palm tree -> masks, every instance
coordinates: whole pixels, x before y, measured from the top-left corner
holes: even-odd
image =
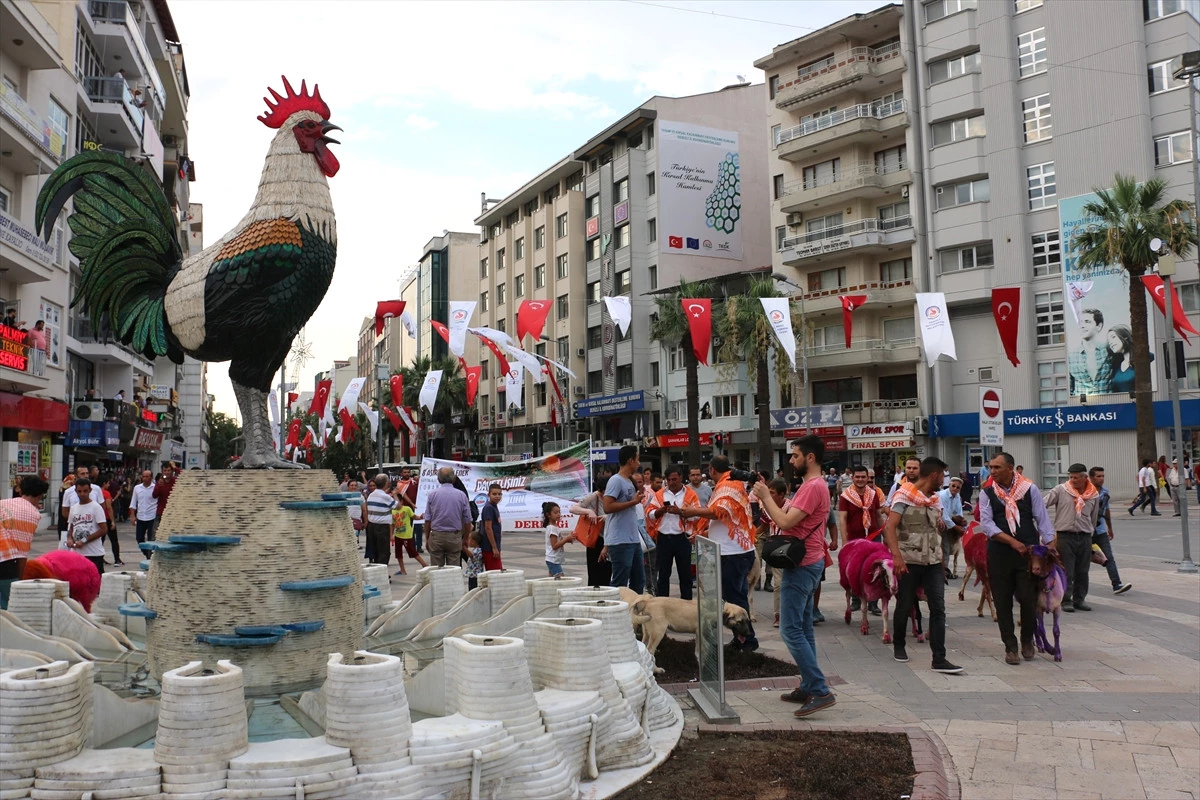
[[[699,466],[701,462],[699,428],[699,410],[698,361],[695,356],[687,318],[681,304],[681,300],[693,298],[710,298],[712,293],[712,284],[706,281],[688,282],[681,279],[676,291],[655,297],[657,314],[650,331],[652,338],[672,345],[679,344],[686,369],[686,386],[688,449],[688,460],[690,465]],[[713,316],[718,316],[714,307]]]
[[[426,375],[433,369],[442,369],[443,375],[431,420],[445,425],[446,433],[446,441],[453,441],[454,427],[451,420],[454,414],[470,412],[466,404],[466,380],[457,360],[453,358],[441,359],[435,362],[428,357],[422,356],[413,360],[411,366],[402,368],[399,373],[404,377],[404,402],[406,406],[417,409],[423,417],[425,412],[420,409],[419,395]],[[443,456],[448,456],[448,447]]]
[[[1086,271],[1118,263],[1128,274],[1130,318],[1133,339],[1132,358],[1134,372],[1138,458],[1154,460],[1156,451],[1151,375],[1151,363],[1145,290],[1141,279],[1159,259],[1149,245],[1153,239],[1160,239],[1167,251],[1185,259],[1197,241],[1193,204],[1183,201],[1165,199],[1166,185],[1162,179],[1154,178],[1138,183],[1133,177],[1116,174],[1112,189],[1094,189],[1097,199],[1084,205],[1083,214],[1100,219],[1074,235],[1071,244],[1079,252],[1078,266]]]
[[[727,298],[724,304],[724,314],[715,322],[721,341],[717,360],[727,363],[746,363],[748,377],[755,382],[755,404],[758,421],[758,468],[773,474],[774,456],[771,444],[770,391],[770,357],[773,353],[777,376],[781,382],[787,380],[790,362],[785,351],[775,336],[762,306],[761,298],[783,297],[771,277],[756,277],[751,279],[744,292]],[[798,313],[793,321],[793,330],[799,328]]]

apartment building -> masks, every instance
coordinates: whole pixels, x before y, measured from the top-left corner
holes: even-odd
[[[1043,487],[1062,481],[1071,462],[1107,466],[1110,486],[1118,495],[1133,490],[1136,444],[1133,403],[1123,387],[1073,375],[1072,357],[1084,352],[1081,319],[1065,299],[1065,282],[1078,280],[1069,241],[1083,203],[1095,188],[1111,186],[1114,173],[1165,179],[1170,197],[1194,200],[1194,120],[1189,119],[1189,84],[1173,79],[1170,60],[1200,47],[1200,8],[1186,0],[1147,0],[1143,3],[942,0],[908,1],[840,22],[777,48],[759,63],[771,81],[775,172],[777,265],[796,269],[810,319],[809,365],[813,400],[842,404],[849,461],[867,460],[853,441],[884,436],[867,414],[879,412],[904,450],[942,455],[955,471],[975,468],[993,449],[978,445],[980,385],[1004,389],[1006,448]],[[926,366],[914,347],[912,290],[945,292],[959,358]],[[1004,359],[991,309],[991,289],[1020,287],[1019,367]],[[1163,319],[1152,309],[1159,450],[1167,453],[1169,412],[1162,363]],[[848,352],[819,328],[841,314],[837,295],[866,293],[869,302],[854,314],[854,341]],[[1102,308],[1111,335],[1128,314],[1127,295],[1096,283],[1080,308]],[[1176,282],[1194,325],[1200,304],[1195,256],[1179,264]],[[1188,388],[1184,393],[1184,420],[1199,415],[1200,355],[1194,343],[1187,351]],[[817,194],[841,183],[854,188],[826,204]],[[788,184],[797,180],[806,203],[796,205]],[[833,379],[845,381],[832,396],[820,384]],[[837,164],[828,163],[844,149],[856,153]],[[1196,433],[1188,431],[1188,445],[1196,455]],[[917,390],[906,398],[895,395],[904,386]],[[857,163],[853,176],[841,166]]]
[[[552,388],[525,378],[525,402],[510,409],[495,405],[490,422],[498,430],[490,452],[513,454],[590,436],[609,458],[620,443],[638,441],[648,463],[662,463],[686,449],[685,373],[680,352],[650,338],[656,294],[673,290],[681,281],[714,280],[717,286],[770,267],[762,85],[739,84],[714,92],[685,97],[653,97],[578,147],[571,154],[478,217],[485,241],[480,246],[480,274],[496,328],[515,332],[514,314],[523,299],[546,299],[554,304],[542,342],[532,343],[537,352],[567,364],[577,377],[562,385],[566,407],[555,414],[559,429],[549,429]],[[707,451],[718,431],[729,435],[734,457],[746,460],[754,435],[752,390],[742,365],[701,367],[700,394],[709,411],[700,424]],[[624,335],[608,313],[603,297],[629,297],[633,321]],[[503,381],[493,373],[487,392],[491,403]]]

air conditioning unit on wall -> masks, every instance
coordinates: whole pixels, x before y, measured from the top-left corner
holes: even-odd
[[[799,212],[793,212],[786,215],[786,225],[794,227],[800,225],[803,220],[803,215]]]
[[[585,390],[583,386],[576,385],[578,386],[573,387],[573,392],[575,396],[580,397],[585,396]]]
[[[86,401],[73,404],[71,415],[72,419],[91,421],[103,421],[105,418],[105,411],[103,402],[99,401]]]

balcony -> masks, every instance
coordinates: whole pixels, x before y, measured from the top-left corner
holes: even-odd
[[[810,291],[804,294],[806,314],[812,315],[841,309],[841,295],[868,293],[868,302],[872,304],[893,305],[899,303],[913,303],[915,289],[911,279],[891,282],[871,281],[828,289]]]
[[[7,279],[17,284],[37,283],[52,280],[55,266],[58,262],[55,246],[46,242],[34,232],[31,226],[0,210],[0,272]]]
[[[46,354],[44,350],[34,348],[23,342],[24,336],[19,330],[5,326],[0,326],[0,385],[11,385],[21,392],[31,392],[45,390],[48,386],[46,375]]]
[[[870,400],[842,404],[844,424],[865,424],[899,422],[905,422],[921,416],[918,398],[891,400]]]
[[[6,160],[6,165],[21,174],[37,174],[55,168],[66,154],[66,137],[58,131],[48,118],[38,112],[20,95],[5,83],[0,82],[0,117],[4,118],[0,131],[4,150],[13,152]]]
[[[841,149],[863,140],[884,139],[908,126],[906,100],[898,100],[888,103],[869,103],[859,104],[805,121],[799,125],[777,131],[773,142],[779,158],[792,161],[810,160],[812,156],[835,148]]]
[[[795,78],[788,82],[781,82],[776,89],[775,103],[777,108],[784,109],[823,95],[827,99],[868,77],[899,76],[905,68],[899,42],[878,48],[855,47],[801,68]]]
[[[106,324],[95,325],[87,316],[72,316],[68,323],[67,349],[100,364],[119,364],[131,367],[150,376],[154,373],[153,364],[127,346],[120,343],[113,338],[111,331]]]
[[[888,364],[918,362],[920,354],[920,348],[916,338],[907,338],[894,340],[873,339],[853,340],[849,349],[840,341],[830,345],[810,346],[806,349],[810,369],[856,367],[884,363]]]
[[[145,123],[145,114],[134,97],[126,80],[120,77],[86,76],[83,82],[84,90],[88,98],[90,108],[96,115],[96,130],[108,130],[118,146],[128,149],[134,148],[141,149],[143,127]]]
[[[780,197],[780,210],[786,212],[800,211],[807,203],[811,209],[825,202],[835,202],[852,195],[856,197],[881,197],[901,186],[911,183],[911,175],[905,163],[883,168],[872,162],[864,162],[845,169],[836,169],[825,175],[786,184]]]
[[[818,259],[826,255],[854,250],[886,250],[894,246],[909,244],[914,241],[911,217],[906,216],[888,220],[866,219],[784,239],[781,248],[784,265],[797,266],[809,259]]]
[[[155,119],[161,119],[166,93],[146,44],[141,24],[129,3],[122,0],[90,0],[87,4],[88,14],[96,37],[105,41],[96,41],[97,49],[112,56],[120,56],[119,61],[126,73],[126,79],[139,85],[146,97],[147,108]]]

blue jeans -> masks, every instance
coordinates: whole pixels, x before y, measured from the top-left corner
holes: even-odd
[[[1111,545],[1107,532],[1096,532],[1092,538],[1092,542],[1100,547],[1107,560],[1105,565],[1109,579],[1114,589],[1119,588],[1122,584],[1117,566],[1112,552]]]
[[[640,542],[632,544],[626,544],[608,545],[608,553],[612,568],[611,586],[618,587],[626,586],[637,593],[642,594],[645,588],[645,578],[642,546]]]
[[[723,601],[746,609],[749,621],[749,597],[748,576],[755,563],[756,554],[753,550],[742,554],[721,556],[721,567],[722,597]],[[750,623],[750,635],[745,639],[746,644],[757,642],[752,623]]]
[[[825,677],[818,664],[813,623],[814,593],[819,586],[824,567],[823,561],[807,566],[781,570],[782,576],[780,587],[780,632],[783,640],[801,673],[801,690],[813,695],[825,695],[830,693]]]

